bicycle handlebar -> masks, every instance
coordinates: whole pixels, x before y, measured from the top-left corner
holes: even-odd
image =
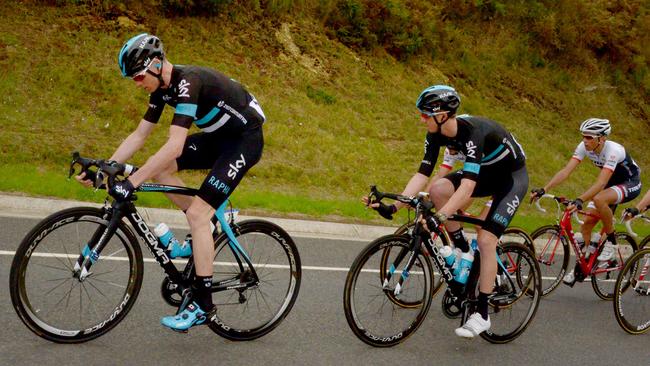
[[[368,196],[368,206],[372,203],[380,203],[383,198],[386,198],[398,201],[406,204],[413,208],[417,208],[421,204],[424,211],[430,211],[433,207],[433,202],[424,199],[430,195],[426,192],[421,192],[415,197],[406,196],[399,194],[390,193],[382,192],[378,191],[375,185],[370,186],[370,192]]]
[[[96,178],[92,185],[97,189],[102,189],[107,187],[102,183],[105,175],[107,177],[109,185],[113,185],[115,182],[118,176],[127,177],[139,169],[133,165],[120,163],[110,160],[102,160],[86,158],[81,157],[79,153],[75,151],[72,155],[72,160],[70,164],[70,168],[68,178],[71,178],[76,172],[75,165],[80,165],[81,169],[80,173],[91,171],[90,168],[97,167]]]
[[[558,211],[558,217],[561,210],[560,204],[566,206],[571,202],[565,197],[557,196],[551,194],[545,193],[547,194],[542,195],[539,199],[535,200],[535,204],[538,210],[545,213],[548,211],[542,207],[541,208],[540,202],[542,198],[552,198],[556,203]],[[572,214],[573,218],[581,225],[585,222],[578,217],[576,210]]]
[[[631,235],[637,239],[638,235],[632,228],[631,224],[633,220],[638,219],[642,219],[648,222],[650,222],[650,217],[640,214],[624,222],[625,228],[626,226],[626,231]],[[624,213],[621,219],[622,221],[625,215],[624,216]]]

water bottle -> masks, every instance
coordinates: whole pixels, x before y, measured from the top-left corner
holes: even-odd
[[[462,253],[461,257],[460,262],[454,272],[454,280],[459,283],[464,285],[467,282],[474,258],[472,251],[466,253]]]
[[[587,251],[590,255],[596,252],[599,244],[600,240],[601,237],[599,233],[594,233],[596,234],[592,234],[592,236],[590,244]]]
[[[441,248],[440,249],[440,253],[445,260],[445,262],[448,268],[451,268],[454,264],[456,260],[456,255],[455,251],[451,248],[451,246],[446,245]]]
[[[169,227],[165,223],[161,223],[154,228],[154,233],[159,239],[163,247],[167,249],[171,258],[184,257],[191,255],[191,247],[187,240],[181,245],[175,237]]]
[[[575,233],[574,236],[574,238],[576,242],[581,250],[584,248],[585,244],[584,239],[581,233]]]

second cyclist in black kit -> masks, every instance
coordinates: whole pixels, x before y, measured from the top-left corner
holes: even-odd
[[[199,194],[195,197],[168,195],[169,199],[186,213],[192,236],[192,253],[195,263],[196,275],[193,285],[193,302],[177,316],[168,316],[161,319],[163,325],[172,329],[184,331],[193,326],[205,323],[214,307],[211,293],[214,252],[210,219],[214,210],[220,206],[234,190],[248,170],[260,160],[263,147],[262,125],[266,118],[256,99],[239,83],[214,70],[204,67],[172,65],[165,56],[162,43],[156,36],[144,33],[136,36],[127,41],[119,52],[118,65],[123,76],[132,78],[135,83],[150,93],[149,107],[139,125],[120,145],[110,159],[119,162],[124,162],[131,158],[144,144],[160,117],[166,104],[175,109],[167,142],[136,172],[125,180],[110,187],[110,194],[117,199],[127,200],[139,185],[149,179],[165,184],[185,186],[175,172],[188,169],[210,169],[200,188]],[[192,123],[202,131],[191,135],[187,135]],[[89,186],[88,177],[81,175],[76,178]]]
[[[511,221],[527,192],[528,178],[523,150],[510,133],[499,124],[486,118],[466,115],[457,116],[456,112],[460,105],[460,97],[454,88],[442,85],[436,85],[423,90],[415,104],[420,113],[420,119],[426,126],[428,131],[425,141],[425,154],[418,171],[409,181],[402,194],[411,197],[424,188],[437,160],[440,148],[451,144],[456,146],[466,158],[462,169],[434,182],[429,191],[437,210],[428,226],[437,226],[444,223],[455,245],[464,252],[471,250],[459,223],[445,219],[468,205],[473,197],[492,197],[493,201],[482,229],[478,233],[477,241],[481,254],[478,306],[478,312],[471,315],[463,326],[454,330],[458,336],[471,338],[490,328],[491,324],[488,314],[488,296],[492,293],[497,272],[496,247],[498,239]],[[394,205],[372,204],[383,217],[391,218],[394,211],[405,205],[398,202]],[[369,202],[364,196],[364,203]]]

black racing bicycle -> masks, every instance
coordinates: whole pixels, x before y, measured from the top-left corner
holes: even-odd
[[[379,202],[384,198],[397,200],[415,208],[416,219],[412,235],[387,235],[374,240],[357,256],[347,275],[344,291],[344,309],[347,321],[353,332],[363,342],[376,347],[394,346],[411,336],[423,322],[431,305],[436,273],[435,268],[445,282],[452,282],[453,276],[439,250],[439,245],[449,245],[449,238],[443,226],[427,231],[419,218],[429,218],[432,214],[432,204],[427,193],[420,193],[416,198],[380,192],[373,186],[369,197],[372,202]],[[497,275],[493,292],[489,297],[489,309],[492,327],[480,335],[491,343],[507,343],[521,335],[535,316],[541,296],[541,275],[534,253],[524,245],[516,242],[501,242],[497,248]],[[462,325],[476,311],[480,268],[480,254],[477,250],[466,286],[447,287],[442,302],[443,312],[449,317],[460,317]],[[454,215],[447,219],[481,226],[483,221],[473,217]]]
[[[13,260],[10,277],[10,292],[13,305],[20,318],[29,329],[39,336],[58,343],[80,343],[96,338],[108,332],[123,320],[135,302],[143,282],[143,258],[138,239],[146,245],[166,275],[161,286],[161,295],[168,304],[178,308],[177,315],[192,301],[191,283],[195,272],[193,259],[173,260],[136,209],[134,202],[137,198],[134,194],[129,201],[107,200],[102,208],[88,207],[70,208],[50,215],[35,226],[22,241]],[[291,310],[298,295],[301,279],[301,264],[298,251],[290,235],[273,223],[257,219],[235,222],[234,216],[225,217],[225,202],[211,218],[216,227],[213,235],[216,254],[213,263],[213,298],[217,310],[206,325],[217,334],[231,340],[239,341],[256,339],[268,333],[278,326]],[[106,177],[110,186],[132,166],[107,161],[82,158],[75,152],[70,167],[70,177],[75,173],[75,166],[80,165],[83,172],[97,167],[97,175]],[[197,189],[157,184],[142,184],[136,192],[161,192],[192,196],[198,193]],[[179,271],[177,264],[185,267]]]

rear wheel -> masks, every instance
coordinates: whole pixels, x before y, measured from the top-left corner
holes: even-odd
[[[235,224],[234,230],[239,247],[246,253],[253,265],[254,272],[240,256],[234,254],[238,246],[230,241],[226,234],[221,234],[215,242],[216,250],[213,277],[213,283],[221,283],[227,285],[229,289],[214,293],[213,298],[216,308],[216,320],[209,323],[209,327],[220,336],[236,341],[252,340],[261,337],[276,328],[292,309],[298,295],[301,281],[301,265],[299,253],[291,237],[280,227],[270,222],[259,220],[248,220]],[[236,287],[245,283],[246,287]]]
[[[596,261],[590,275],[592,286],[597,296],[604,300],[612,300],[614,296],[616,281],[627,259],[630,258],[637,249],[637,245],[635,241],[628,233],[616,233],[616,241],[618,245],[618,249],[611,260],[601,262]],[[598,252],[592,255],[599,255],[605,245],[601,245]]]
[[[503,243],[497,248],[498,268],[494,292],[488,297],[489,307],[489,314],[492,325],[490,329],[480,334],[483,338],[492,343],[507,343],[519,337],[531,323],[536,313],[542,295],[540,270],[534,254],[525,245],[518,243]],[[526,280],[522,283],[517,280],[518,276]]]

